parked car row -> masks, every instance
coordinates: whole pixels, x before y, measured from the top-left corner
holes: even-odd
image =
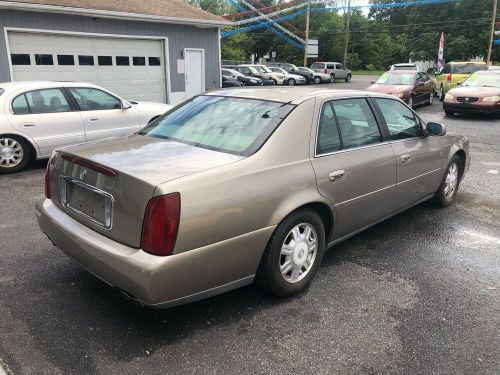
[[[337,79],[342,79],[346,82],[350,81],[352,77],[352,72],[343,65],[335,62],[329,63],[317,62],[312,64],[310,68],[306,67],[298,67],[294,64],[279,62],[271,62],[266,65],[252,64],[230,65],[225,65],[222,67],[223,87],[234,87],[254,85],[286,85],[291,86],[298,85],[328,83],[333,83]],[[238,72],[244,76],[256,79],[252,82],[236,78],[234,71]],[[234,81],[240,81],[241,83],[237,83]]]

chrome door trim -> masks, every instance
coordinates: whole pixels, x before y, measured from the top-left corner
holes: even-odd
[[[403,184],[410,181],[417,179],[424,176],[435,172],[440,171],[443,169],[441,168],[436,168],[436,169],[429,171],[419,175],[403,181],[397,183],[396,186],[399,185]]]
[[[393,188],[397,186],[397,184],[393,184],[388,186],[387,186],[370,192],[356,197],[352,198],[348,200],[336,203],[335,202],[335,206],[341,205],[363,198],[388,189]]]

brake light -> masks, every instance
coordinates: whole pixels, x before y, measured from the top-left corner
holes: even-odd
[[[119,174],[114,170],[95,162],[78,157],[73,155],[63,154],[62,158],[74,164],[77,164],[84,167],[92,169],[96,172],[101,173],[108,176],[115,177]]]
[[[49,160],[46,167],[44,179],[44,184],[45,196],[47,199],[51,199],[51,195],[50,178],[50,172],[51,168],[50,167],[51,163],[51,159],[49,159]]]
[[[324,74],[328,74],[328,71],[326,67],[324,70]]]
[[[452,82],[452,75],[450,72],[447,76],[447,82]]]
[[[180,193],[173,193],[171,194],[155,197],[150,200],[147,206],[143,225],[141,246],[143,250],[151,254],[161,256],[166,256],[172,254],[175,244],[177,236],[180,218]]]

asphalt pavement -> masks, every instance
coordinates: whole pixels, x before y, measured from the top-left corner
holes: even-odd
[[[470,136],[472,165],[458,192],[457,203],[443,210],[425,202],[334,247],[325,255],[323,263],[310,288],[299,296],[288,299],[277,299],[251,286],[195,303],[168,310],[156,311],[134,305],[95,278],[55,248],[40,231],[35,220],[34,203],[43,193],[44,161],[38,162],[22,173],[0,176],[0,365],[9,374],[355,374],[500,374],[500,120],[471,117],[445,118],[440,103],[415,109],[424,119],[446,123],[449,132]],[[323,87],[363,89],[369,84],[373,77],[359,76],[350,83],[337,83]]]

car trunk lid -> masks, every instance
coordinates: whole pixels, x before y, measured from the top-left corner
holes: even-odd
[[[148,202],[154,195],[156,186],[165,182],[241,160],[244,157],[210,150],[176,142],[145,136],[133,135],[103,142],[97,142],[70,147],[59,151],[53,163],[50,179],[53,200],[56,205],[76,220],[102,234],[131,247],[140,247],[143,218]]]

